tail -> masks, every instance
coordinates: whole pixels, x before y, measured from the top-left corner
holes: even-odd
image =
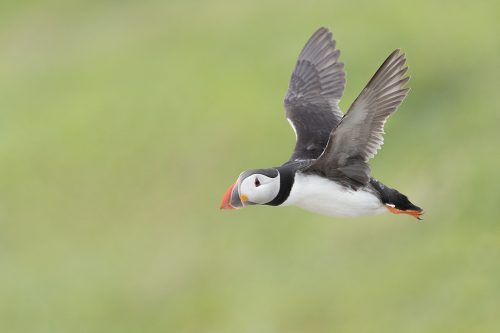
[[[403,194],[396,190],[388,187],[383,184],[372,178],[370,181],[370,183],[373,187],[379,194],[382,202],[387,208],[391,212],[395,214],[406,214],[414,217],[420,220],[422,220],[421,216],[423,212],[422,208],[419,207],[410,202],[408,198]]]

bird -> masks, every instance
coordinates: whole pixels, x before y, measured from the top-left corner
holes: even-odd
[[[414,204],[403,194],[372,177],[369,163],[383,144],[384,125],[389,116],[398,108],[408,94],[409,89],[406,85],[409,79],[405,54],[399,49],[394,50],[382,64],[344,115],[338,106],[343,93],[346,81],[343,63],[339,61],[340,52],[331,31],[322,26],[311,36],[300,53],[291,77],[284,101],[285,115],[296,135],[296,143],[290,159],[280,166],[276,167],[248,170],[241,173],[234,184],[229,187],[222,198],[220,209],[237,209],[254,205],[283,206],[297,206],[308,211],[334,217],[356,217],[386,213],[403,214],[422,219],[423,210]]]

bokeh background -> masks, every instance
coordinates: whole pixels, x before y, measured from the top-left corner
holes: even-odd
[[[0,10],[0,332],[30,332],[219,332],[500,332],[500,129],[500,46],[499,1],[226,1],[74,1],[1,1]],[[289,159],[295,136],[284,119],[282,101],[296,58],[307,39],[321,25],[333,29],[349,79],[341,105],[345,111],[386,56],[398,46],[407,53],[411,75],[411,95],[387,124],[384,148],[372,162],[374,176],[399,189],[427,211],[423,222],[393,214],[355,219],[328,218],[292,208],[253,207],[235,212],[219,211],[220,197],[243,169],[275,166]]]

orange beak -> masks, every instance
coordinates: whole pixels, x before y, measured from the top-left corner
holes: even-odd
[[[233,185],[231,185],[225,193],[223,197],[221,202],[220,209],[224,209],[228,210],[235,209],[230,203],[233,190],[236,184],[235,182]]]

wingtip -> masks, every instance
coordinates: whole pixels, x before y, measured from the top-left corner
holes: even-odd
[[[401,51],[401,49],[400,48],[396,48],[396,49],[392,51],[389,57],[394,57],[398,56]]]
[[[318,37],[323,36],[327,36],[328,38],[329,39],[334,41],[335,42],[332,31],[327,27],[326,26],[322,26],[316,30],[313,34],[312,36],[316,36]]]
[[[406,56],[405,52],[402,52],[400,48],[396,48],[387,58],[387,63],[396,63],[401,61],[402,59],[401,65],[406,63]]]

